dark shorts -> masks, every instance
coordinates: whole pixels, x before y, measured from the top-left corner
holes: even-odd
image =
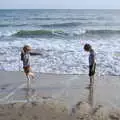
[[[30,66],[25,66],[27,67],[23,67],[24,71],[26,74],[30,72],[31,69]]]
[[[93,76],[95,74],[96,64],[96,63],[93,65],[89,66],[89,76]]]

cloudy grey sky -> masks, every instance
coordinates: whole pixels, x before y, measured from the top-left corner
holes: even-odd
[[[31,9],[29,8],[38,9],[46,8],[51,9],[59,8],[62,9],[87,9],[85,8],[90,9],[120,9],[120,0],[0,0],[0,9],[6,9],[15,8],[20,9],[20,8],[24,9],[26,8]]]

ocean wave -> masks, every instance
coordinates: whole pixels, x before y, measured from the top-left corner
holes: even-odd
[[[11,36],[17,32],[15,31],[6,31],[4,32],[0,32],[0,37],[7,37]]]
[[[30,24],[24,23],[22,24],[17,24],[12,26],[28,26]]]
[[[10,24],[0,24],[0,27],[6,27],[10,26]]]
[[[92,29],[94,30],[90,29],[92,30],[88,29],[90,30],[86,29],[81,30],[83,29],[81,29],[77,31],[74,31],[74,36],[79,36],[83,35],[84,36],[89,36],[87,35],[92,36],[97,35],[98,36],[109,37],[111,35],[120,35],[120,30],[116,30],[108,29],[104,30],[106,29],[100,29],[96,30]]]
[[[3,36],[9,36],[24,37],[55,37],[68,38],[72,38],[82,36],[92,35],[90,36],[94,35],[101,36],[101,35],[103,36],[107,36],[116,34],[118,35],[120,34],[120,30],[86,30],[82,29],[69,32],[64,30],[58,30],[52,29],[54,30],[50,29],[52,30],[40,29],[42,30],[23,30],[11,32],[10,30],[8,33],[8,31],[5,33],[1,33],[0,31],[0,37]]]
[[[64,36],[68,35],[67,31],[66,34],[64,31],[60,30],[21,30],[16,33],[11,36],[24,37],[37,37],[35,36],[47,37],[60,36],[60,35],[63,36],[64,34]]]
[[[67,23],[62,23],[50,24],[46,25],[48,24],[44,25],[41,25],[41,27],[73,27],[80,26],[80,25],[85,23],[77,22],[71,22]]]
[[[23,23],[19,24],[0,24],[0,27],[17,27],[18,25],[18,27],[22,26],[26,26],[30,25],[26,23]]]
[[[110,34],[120,34],[120,30],[115,30],[105,29],[107,30],[103,29],[99,29],[101,30],[86,30],[86,34],[92,34],[90,35],[95,34],[99,35],[102,34],[107,34],[105,35]]]
[[[43,17],[39,18],[41,17],[35,17],[33,18],[28,18],[28,20],[89,20],[86,18],[87,19],[83,18],[67,18],[55,17],[56,18]]]
[[[49,24],[45,24],[43,25],[39,24],[35,24],[21,23],[13,23],[15,24],[8,23],[4,24],[0,24],[0,27],[14,27],[27,26],[32,26],[30,25],[34,26],[38,26],[47,28],[48,26],[48,28],[57,27],[73,27],[80,26],[80,25],[85,23],[77,22],[70,22],[66,23],[61,23]],[[42,19],[44,19],[43,17]],[[37,19],[37,18],[36,17],[36,19]],[[38,17],[38,19],[39,19],[39,18]],[[41,18],[40,17],[40,19],[41,19]]]

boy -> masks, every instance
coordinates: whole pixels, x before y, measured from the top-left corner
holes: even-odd
[[[32,50],[32,49],[29,45],[25,45],[22,50],[21,53],[21,59],[23,62],[23,68],[25,73],[27,77],[30,76],[33,78],[34,78],[34,72],[33,74],[31,70],[30,59],[30,55],[43,55],[40,53],[31,52]]]
[[[24,73],[26,74],[27,80],[27,87],[29,91],[30,85],[30,77],[29,79],[30,75],[33,79],[34,78],[34,74],[31,69],[30,60],[30,55],[43,55],[40,53],[35,53],[31,52],[32,50],[32,49],[29,45],[25,45],[22,50],[21,53],[21,60],[23,61],[23,65]]]
[[[89,56],[89,72],[90,82],[90,86],[88,87],[91,87],[94,82],[94,77],[96,65],[95,58],[95,53],[90,44],[86,44],[85,43],[84,48],[85,51],[90,53]]]
[[[29,75],[30,76],[33,78],[34,78],[34,74],[31,72],[30,59],[30,53],[32,49],[29,45],[25,45],[23,48],[23,50],[21,52],[21,59],[23,62],[23,66],[24,72],[28,78]]]

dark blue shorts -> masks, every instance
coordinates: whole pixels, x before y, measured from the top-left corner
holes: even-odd
[[[93,76],[95,74],[96,66],[96,62],[94,65],[90,65],[89,68],[89,76]]]

